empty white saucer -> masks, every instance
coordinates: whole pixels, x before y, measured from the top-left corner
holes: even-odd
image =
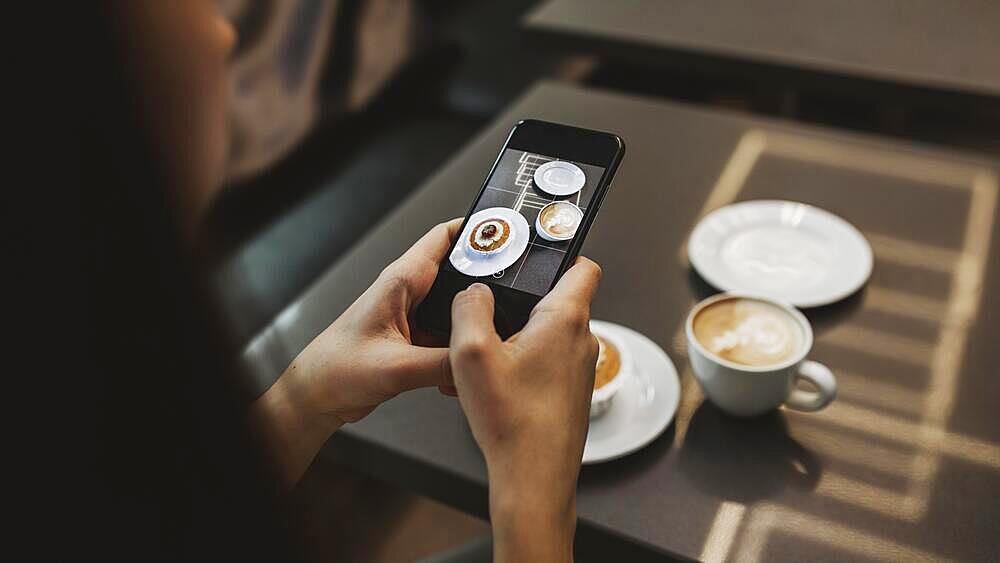
[[[678,407],[680,395],[680,385],[676,369],[667,354],[655,343],[640,333],[617,324],[601,321],[590,321],[600,332],[612,334],[625,343],[631,358],[631,375],[615,395],[607,411],[602,415],[591,420],[582,460],[583,464],[591,464],[616,459],[637,451],[656,439],[671,423]]]
[[[565,161],[550,161],[538,167],[535,171],[533,177],[535,184],[542,190],[550,194],[557,196],[571,195],[581,190],[585,186],[586,176],[582,169],[573,163]]]
[[[812,307],[832,303],[851,295],[865,283],[871,274],[873,263],[872,249],[860,231],[840,217],[816,207],[800,203],[777,200],[757,200],[737,203],[715,210],[700,221],[693,231],[688,244],[688,255],[692,265],[706,281],[720,290],[749,292],[777,298],[801,307]]]
[[[513,265],[527,249],[531,232],[528,222],[522,214],[508,207],[493,207],[476,212],[469,219],[450,256],[450,262],[459,271],[467,275],[477,277],[490,276]],[[506,220],[511,227],[511,235],[512,240],[505,249],[493,255],[485,256],[470,256],[471,252],[467,252],[468,240],[472,230],[477,224],[491,218],[498,218]]]

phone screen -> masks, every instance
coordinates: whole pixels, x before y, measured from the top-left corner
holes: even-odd
[[[503,153],[474,206],[467,222],[451,250],[443,269],[486,280],[492,285],[504,286],[542,297],[550,290],[577,234],[583,234],[582,223],[606,169],[601,167],[508,147]]]

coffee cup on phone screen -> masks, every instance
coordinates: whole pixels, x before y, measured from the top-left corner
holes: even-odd
[[[791,409],[808,412],[817,411],[827,406],[836,397],[837,387],[833,373],[823,364],[805,359],[812,347],[813,335],[811,327],[804,315],[792,306],[770,298],[740,293],[725,293],[708,298],[696,305],[689,314],[685,325],[689,360],[695,377],[708,399],[725,412],[737,416],[756,416],[782,405]],[[800,381],[810,382],[814,390],[800,388]]]

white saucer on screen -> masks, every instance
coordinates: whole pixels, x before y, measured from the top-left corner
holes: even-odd
[[[539,166],[535,171],[533,177],[535,183],[539,188],[547,193],[557,196],[571,195],[581,190],[586,182],[586,176],[582,169],[573,163],[565,161],[550,161]]]
[[[450,256],[450,262],[459,271],[469,276],[480,277],[488,276],[505,269],[516,263],[528,246],[531,233],[529,225],[526,219],[522,214],[508,207],[494,207],[482,210],[473,214],[468,221]],[[467,251],[468,245],[468,239],[474,226],[481,222],[491,218],[500,218],[505,220],[510,224],[512,241],[501,251],[493,255],[486,256],[474,255],[471,251]]]
[[[858,229],[838,216],[816,207],[801,203],[777,200],[755,200],[737,203],[715,210],[700,221],[691,234],[687,250],[692,267],[710,284],[721,290],[750,292],[780,299],[799,307],[814,307],[836,302],[852,294],[866,282],[872,272],[873,254],[870,245]]]
[[[602,332],[613,334],[626,343],[631,359],[632,373],[623,387],[616,393],[608,410],[600,416],[591,420],[582,460],[582,464],[592,464],[617,459],[643,448],[659,436],[671,423],[678,407],[680,395],[680,385],[676,369],[667,354],[655,343],[640,333],[617,324],[596,320],[590,322]]]

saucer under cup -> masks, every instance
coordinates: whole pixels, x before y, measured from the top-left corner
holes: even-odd
[[[623,341],[629,355],[632,374],[624,380],[622,387],[617,391],[608,409],[603,415],[591,419],[583,456],[582,464],[592,464],[617,459],[642,449],[662,434],[669,426],[677,410],[680,396],[680,383],[674,364],[663,350],[649,338],[627,327],[604,321],[591,321],[592,330],[601,334],[613,334],[616,339]]]

